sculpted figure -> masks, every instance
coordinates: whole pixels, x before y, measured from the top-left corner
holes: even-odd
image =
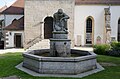
[[[105,16],[106,28],[112,28],[110,27],[110,23],[111,17],[110,8],[106,8],[104,9],[105,11]]]
[[[58,9],[58,13],[57,11],[53,16],[54,20],[53,26],[54,25],[53,27],[54,31],[63,31],[67,32],[68,28],[67,27],[67,19],[69,19],[69,16],[64,13],[62,9]]]

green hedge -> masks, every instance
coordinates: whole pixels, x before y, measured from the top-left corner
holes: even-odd
[[[120,50],[120,42],[117,42],[115,41],[111,43],[111,48],[116,50]]]
[[[94,45],[94,52],[97,54],[104,55],[115,56],[120,57],[120,42],[111,42],[111,44],[106,44]]]
[[[96,54],[105,55],[107,54],[106,51],[110,50],[110,45],[106,44],[103,44],[99,45],[94,45],[94,51]]]
[[[120,57],[120,42],[112,42],[111,45],[111,50],[107,51],[107,55]]]

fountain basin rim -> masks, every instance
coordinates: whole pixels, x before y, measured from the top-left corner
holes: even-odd
[[[56,39],[50,38],[50,41],[72,41],[69,39]]]
[[[49,53],[50,49],[39,49],[41,50],[36,50],[28,51],[24,53],[23,54],[24,59],[23,64],[22,66],[26,68],[41,74],[59,74],[74,75],[82,73],[88,71],[92,70],[97,68],[96,61],[96,57],[97,55],[92,52],[84,51],[81,52],[81,50],[71,49],[71,53],[73,54],[74,53],[79,54],[80,56],[81,57],[42,57],[45,55],[42,54],[47,53]],[[40,55],[44,55],[43,56],[37,56],[38,54]],[[81,56],[81,55],[87,55],[85,56]]]
[[[30,50],[32,51],[28,51],[24,53],[23,52],[23,57],[29,58],[35,60],[43,62],[47,61],[45,62],[67,62],[65,61],[72,62],[78,62],[87,60],[92,59],[94,59],[98,56],[96,54],[92,52],[87,52],[91,54],[89,55],[77,57],[48,57],[38,56],[31,53],[32,52],[35,50]],[[45,49],[48,50],[50,49]],[[43,50],[45,50],[44,48]],[[42,50],[42,49],[41,48],[41,50]],[[74,50],[74,49],[73,48],[73,50]],[[76,50],[76,49],[75,48],[75,50]],[[79,51],[79,50],[78,49],[78,51]]]

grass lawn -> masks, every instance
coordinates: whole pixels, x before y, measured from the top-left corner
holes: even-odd
[[[34,77],[27,74],[15,68],[15,66],[22,62],[23,60],[22,54],[20,53],[6,53],[8,54],[4,54],[0,55],[0,78],[3,77],[11,76],[16,75],[22,78],[23,79],[78,79],[80,78],[57,78],[53,77],[55,78],[51,77]],[[119,57],[115,57],[105,56],[99,55],[97,59],[98,61],[98,62],[102,63],[100,62],[105,63],[112,63],[118,65],[116,66],[104,66],[105,70],[95,74],[82,78],[81,79],[120,79],[120,59]]]

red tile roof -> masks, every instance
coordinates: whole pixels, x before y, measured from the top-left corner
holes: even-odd
[[[9,7],[0,13],[5,14],[24,14],[24,0],[18,0]]]
[[[107,4],[116,5],[120,5],[120,0],[75,0],[75,4],[77,5],[84,4]]]
[[[24,30],[24,16],[22,17],[21,18],[17,20],[18,19],[14,19],[11,24],[5,27],[4,30]]]

